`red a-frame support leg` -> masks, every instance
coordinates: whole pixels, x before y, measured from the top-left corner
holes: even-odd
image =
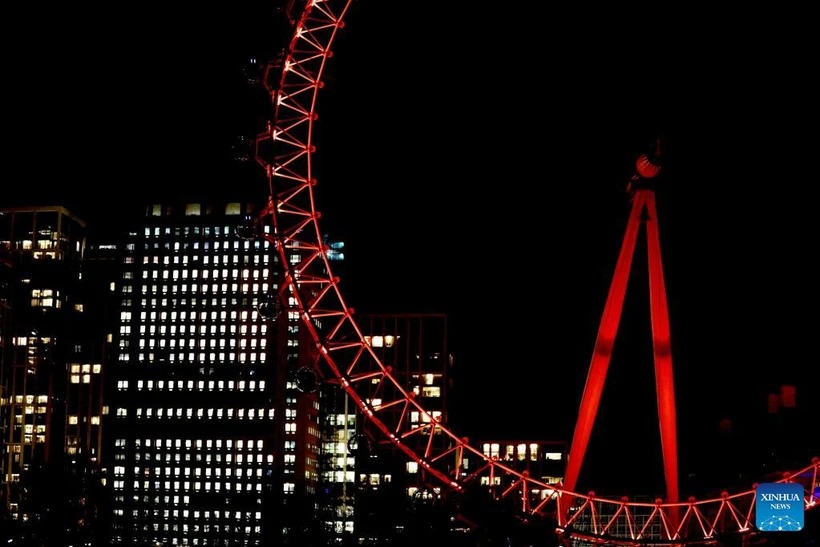
[[[582,399],[573,437],[564,480],[564,488],[574,492],[599,405],[622,311],[628,278],[641,221],[646,225],[649,272],[650,306],[657,398],[665,479],[667,492],[667,503],[677,503],[679,494],[678,481],[676,418],[668,311],[660,248],[654,190],[646,188],[640,188],[633,191],[631,212],[604,310]]]

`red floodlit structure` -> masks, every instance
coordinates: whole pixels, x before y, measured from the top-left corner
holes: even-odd
[[[313,367],[318,378],[344,389],[367,422],[372,442],[389,444],[418,465],[420,481],[435,495],[467,495],[481,487],[480,477],[502,477],[504,487],[491,493],[499,503],[513,503],[522,516],[555,521],[554,531],[565,543],[580,542],[614,545],[714,545],[728,537],[751,536],[760,532],[754,527],[755,485],[739,492],[724,492],[716,498],[678,500],[677,445],[668,317],[656,221],[655,200],[651,182],[660,172],[659,149],[638,158],[629,189],[633,207],[603,316],[583,396],[564,485],[548,484],[483,453],[427,410],[369,344],[340,290],[339,278],[333,275],[330,247],[324,241],[315,189],[313,162],[317,98],[334,41],[343,28],[352,0],[310,0],[287,3],[292,35],[283,53],[266,64],[264,82],[271,99],[272,117],[267,127],[254,139],[254,157],[264,171],[268,194],[265,207],[254,215],[251,229],[273,247],[284,270],[277,281],[279,302],[300,317],[313,346]],[[625,292],[626,277],[643,214],[646,218],[650,275],[651,309],[657,392],[667,495],[653,502],[604,498],[572,491],[580,471],[599,401]],[[807,511],[817,508],[820,458],[815,458],[802,469],[783,471],[778,481],[800,483],[804,491],[804,505]],[[468,473],[463,463],[468,458],[472,462]],[[423,416],[411,422],[410,415]]]
[[[639,231],[642,225],[646,229],[649,270],[650,308],[658,410],[660,423],[661,443],[668,502],[677,503],[679,495],[677,451],[676,413],[668,310],[661,255],[653,181],[661,171],[661,143],[658,139],[651,154],[641,154],[636,161],[636,172],[630,181],[628,189],[632,196],[632,205],[623,242],[605,306],[581,403],[565,474],[564,487],[571,491],[575,489],[599,405],[621,317],[631,267]]]

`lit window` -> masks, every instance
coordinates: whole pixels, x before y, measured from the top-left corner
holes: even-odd
[[[422,396],[430,398],[439,398],[441,395],[441,388],[437,386],[424,386],[422,389]]]
[[[500,447],[498,443],[484,443],[482,446],[484,455],[493,458],[498,458],[499,454]]]
[[[60,308],[62,303],[59,299],[59,292],[51,289],[33,289],[31,295],[31,307],[37,307]]]

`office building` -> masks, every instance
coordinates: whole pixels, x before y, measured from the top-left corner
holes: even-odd
[[[230,203],[217,206],[195,203],[178,206],[156,205],[148,207],[141,227],[128,233],[122,252],[122,275],[119,281],[120,307],[107,400],[110,408],[109,459],[113,514],[112,543],[119,545],[252,545],[297,544],[315,520],[319,446],[318,395],[298,389],[295,374],[304,364],[298,316],[277,300],[279,257],[266,237],[238,237],[236,228],[243,225],[254,208],[249,204]],[[269,234],[270,226],[258,227]]]
[[[321,490],[320,503],[321,533],[329,544],[346,542],[354,537],[356,512],[357,486],[355,474],[357,457],[365,450],[367,441],[357,432],[363,420],[359,410],[344,390],[337,385],[325,384],[319,389],[321,412],[321,446],[319,467],[320,471]],[[361,452],[357,445],[362,442]]]
[[[429,441],[442,450],[450,441],[441,431],[441,426],[447,424],[447,391],[453,359],[448,348],[448,323],[446,314],[430,313],[376,314],[363,313],[356,321],[381,364],[391,367],[392,375],[402,388],[416,397],[428,414],[413,410],[402,416],[400,408],[386,410],[384,420],[397,425],[403,419],[401,430],[432,427],[432,437],[405,439],[419,453],[423,453]],[[415,534],[425,529],[445,531],[447,523],[434,520],[444,516],[444,512],[430,511],[439,501],[442,493],[439,485],[433,486],[415,461],[410,460],[378,432],[369,430],[370,422],[362,420],[356,432],[357,455],[355,465],[356,496],[355,505],[355,535],[359,544],[376,544],[386,538],[406,540],[410,534]],[[375,406],[382,404],[377,391],[366,398]]]
[[[93,495],[102,441],[102,376],[105,335],[98,327],[102,311],[90,297],[88,282],[84,279],[83,260],[86,249],[86,223],[64,207],[44,207],[23,207],[0,210],[0,261],[2,268],[0,295],[2,355],[0,359],[0,449],[0,494],[7,525],[30,537],[73,540],[87,537],[94,519]]]
[[[546,486],[538,488],[531,488],[526,492],[517,492],[517,500],[522,510],[528,510],[555,494],[548,486],[561,484],[563,480],[568,449],[567,443],[562,441],[526,440],[507,440],[484,441],[480,443],[482,453],[489,460],[496,461],[515,473],[493,473],[492,466],[487,466],[485,471],[480,474],[479,483],[488,489],[496,497],[500,497],[502,493],[515,488],[515,483],[520,475],[525,475],[536,480]],[[480,462],[473,462],[474,467]]]

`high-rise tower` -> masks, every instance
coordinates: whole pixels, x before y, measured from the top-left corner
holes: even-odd
[[[240,545],[280,544],[303,524],[292,517],[311,517],[318,474],[318,397],[298,389],[295,374],[301,358],[299,318],[269,296],[277,294],[278,258],[265,238],[238,237],[237,231],[252,206],[235,203],[212,206],[196,203],[177,208],[159,205],[149,207],[142,226],[128,234],[122,257],[121,302],[110,386],[111,456],[114,522],[112,538],[113,544]]]
[[[21,533],[79,538],[90,522],[91,489],[100,456],[102,407],[102,358],[105,344],[103,331],[91,327],[98,319],[95,305],[88,301],[82,268],[86,244],[86,223],[64,207],[23,207],[0,210],[0,259],[3,269],[0,291],[2,354],[0,361],[0,453],[0,480],[3,515],[32,529]]]

